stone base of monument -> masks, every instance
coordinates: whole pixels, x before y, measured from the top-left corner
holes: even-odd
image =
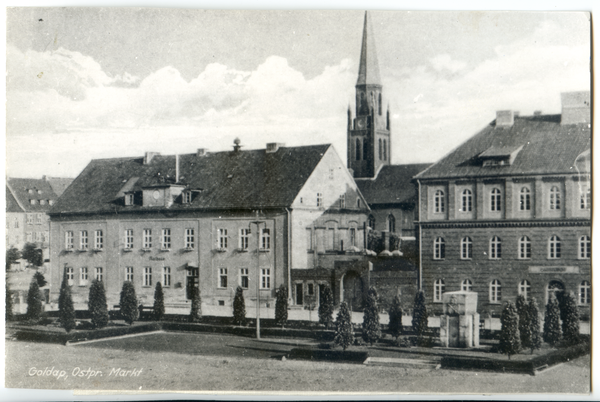
[[[469,315],[444,315],[440,317],[440,342],[442,347],[468,348],[479,347],[479,314],[471,314]]]

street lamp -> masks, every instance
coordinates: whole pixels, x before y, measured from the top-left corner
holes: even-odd
[[[251,234],[251,225],[256,223],[256,231],[257,245],[256,249],[257,261],[256,289],[257,300],[256,307],[256,338],[260,340],[260,225],[265,224],[266,229],[266,221],[261,221],[257,220],[249,222],[249,230]],[[256,213],[258,219],[258,210]]]

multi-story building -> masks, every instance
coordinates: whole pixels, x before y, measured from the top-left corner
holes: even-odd
[[[536,111],[533,116],[521,116],[515,111],[498,111],[496,119],[478,133],[415,178],[419,186],[420,200],[419,226],[421,239],[422,287],[434,312],[440,312],[443,292],[448,291],[466,290],[478,292],[479,312],[498,314],[504,301],[513,300],[520,294],[537,299],[540,304],[546,303],[549,293],[563,289],[574,292],[584,315],[588,315],[591,298],[591,264],[590,213],[591,209],[590,164],[591,130],[589,92],[562,93],[562,115],[544,115]]]
[[[91,281],[96,278],[104,282],[110,307],[118,304],[120,291],[125,281],[132,281],[142,303],[151,306],[156,282],[162,282],[167,307],[188,307],[193,287],[200,287],[203,303],[214,305],[231,305],[237,285],[245,289],[246,303],[256,304],[258,283],[261,305],[273,303],[276,289],[281,285],[292,287],[291,267],[302,270],[336,257],[343,249],[351,249],[363,241],[362,230],[369,208],[332,145],[289,147],[277,143],[267,144],[267,149],[242,151],[238,140],[232,151],[211,153],[202,148],[193,154],[164,156],[148,152],[145,157],[94,160],[85,168],[50,211],[52,245],[51,299],[57,300],[63,274],[72,286],[74,302],[84,309]]]

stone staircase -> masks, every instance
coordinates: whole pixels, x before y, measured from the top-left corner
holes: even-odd
[[[439,369],[441,366],[441,360],[437,358],[418,359],[402,358],[380,357],[369,357],[363,363],[367,365],[378,366],[396,367],[409,368],[432,369]]]

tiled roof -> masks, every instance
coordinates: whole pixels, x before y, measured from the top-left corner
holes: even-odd
[[[6,211],[7,213],[20,212],[24,212],[24,210],[19,206],[17,201],[15,197],[12,194],[9,188],[7,186],[6,188]]]
[[[234,151],[211,153],[201,156],[194,154],[179,155],[179,164],[180,168],[179,183],[198,191],[190,204],[175,203],[168,209],[173,210],[198,209],[237,209],[279,207],[286,207],[291,205],[296,196],[331,145],[330,144],[299,147],[280,147],[277,152],[268,153],[264,150]],[[173,182],[176,175],[175,155],[162,156],[157,154],[149,164],[144,165],[143,158],[124,158],[92,160],[61,197],[50,213],[84,213],[146,210],[150,208],[139,205],[125,206],[117,196],[123,193],[123,187],[134,181],[133,191],[160,183]]]
[[[411,182],[413,177],[431,165],[432,164],[407,164],[403,165],[391,165],[383,166],[375,179],[355,179],[360,190],[370,206],[377,204],[392,204],[411,203],[416,201],[417,191],[415,184]]]
[[[7,190],[10,190],[15,199],[21,207],[25,209],[25,212],[47,212],[50,208],[49,201],[56,201],[58,198],[56,194],[53,190],[48,181],[41,179],[13,178],[7,178]]]
[[[46,179],[50,184],[50,185],[58,197],[60,197],[67,187],[71,184],[74,179],[72,178],[45,177],[47,178]]]
[[[495,120],[474,136],[455,149],[439,161],[417,176],[418,179],[457,178],[470,177],[501,176],[547,174],[562,174],[577,173],[576,159],[591,147],[591,129],[589,124],[560,125],[560,115],[543,115],[539,116],[515,116],[513,126],[496,127]],[[516,150],[522,146],[511,163],[500,166],[484,166],[481,155],[501,153],[505,153],[510,150]]]

